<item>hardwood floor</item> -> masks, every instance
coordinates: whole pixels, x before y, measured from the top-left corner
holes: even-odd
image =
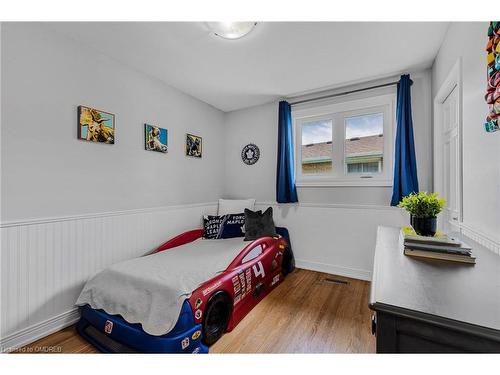
[[[369,282],[298,269],[286,278],[284,282],[254,308],[232,332],[226,334],[210,348],[210,353],[375,353],[375,338],[371,334],[370,318],[371,314],[368,306]],[[21,353],[51,352],[58,353],[97,353],[95,349],[77,334],[75,328],[71,326],[20,349]],[[326,279],[344,280],[347,284],[328,281]]]

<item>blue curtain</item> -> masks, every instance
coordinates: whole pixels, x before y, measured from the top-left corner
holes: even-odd
[[[276,191],[276,199],[278,203],[291,203],[298,202],[298,200],[295,183],[295,176],[293,150],[291,107],[289,103],[285,101],[281,101],[279,104],[278,140],[277,170]]]
[[[393,193],[391,203],[392,206],[396,206],[401,200],[405,196],[413,192],[419,192],[418,186],[417,171],[414,142],[411,103],[411,86],[412,82],[409,75],[402,75],[397,87],[397,107],[396,111],[397,129],[395,145],[395,159],[394,174]]]

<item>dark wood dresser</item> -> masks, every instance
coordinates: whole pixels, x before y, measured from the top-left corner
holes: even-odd
[[[448,353],[459,352],[500,353],[500,256],[467,238],[462,239],[473,247],[473,254],[477,257],[475,265],[438,261],[416,259],[403,255],[403,238],[398,227],[379,227],[378,229],[369,307],[374,311],[372,326],[373,332],[376,336],[377,353]]]

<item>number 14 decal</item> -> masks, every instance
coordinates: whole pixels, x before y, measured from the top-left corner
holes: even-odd
[[[252,266],[254,267],[252,267],[255,277],[257,278],[258,276],[262,276],[263,279],[265,277],[265,273],[264,268],[261,262],[262,261],[258,261],[258,263]]]

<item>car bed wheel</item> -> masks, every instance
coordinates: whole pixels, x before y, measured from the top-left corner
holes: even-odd
[[[205,313],[202,325],[203,336],[203,340],[206,345],[213,345],[223,334],[225,332],[229,322],[231,311],[231,301],[225,292],[216,292],[210,299],[205,310]]]

